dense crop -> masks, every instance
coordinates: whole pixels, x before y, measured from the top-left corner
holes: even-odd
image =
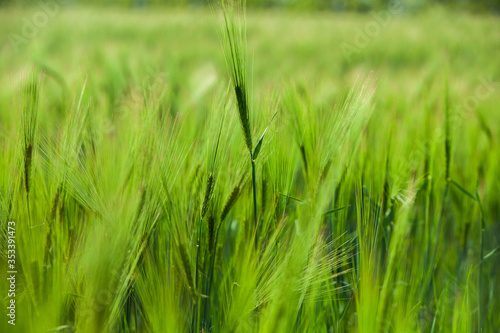
[[[475,79],[456,80],[454,59],[436,60],[425,73],[415,71],[396,82],[377,81],[378,73],[357,73],[355,82],[317,83],[311,78],[267,82],[258,70],[254,78],[248,55],[244,8],[225,1],[219,13],[219,66],[228,75],[212,81],[210,68],[190,81],[182,58],[165,75],[155,70],[144,76],[130,69],[135,50],[125,49],[121,64],[104,57],[106,65],[86,74],[75,93],[71,73],[58,72],[37,58],[31,69],[17,72],[6,97],[1,95],[0,199],[2,275],[7,271],[8,221],[16,221],[16,327],[10,326],[5,316],[0,322],[1,332],[325,332],[492,332],[500,329],[500,270],[499,259],[500,193],[500,153],[498,149],[499,97],[494,79],[500,72],[494,60],[500,35],[491,32],[492,41],[475,44],[482,61],[468,63],[472,69],[483,66],[494,75],[474,90]],[[410,67],[416,60],[394,46],[392,66]],[[384,48],[394,45],[381,36],[385,46],[367,46],[375,68]],[[319,59],[314,77],[322,80],[321,58],[302,40],[307,60]],[[335,70],[353,76],[347,68],[360,61],[361,54],[354,54],[352,59],[339,61]],[[498,27],[498,22],[467,20],[459,25]],[[8,283],[2,278],[0,289],[3,310],[7,308]],[[96,45],[89,45],[96,67],[103,57]],[[319,31],[329,24],[322,21],[309,24]],[[195,56],[211,58],[209,47]],[[425,25],[434,18],[429,14],[422,19]],[[460,88],[471,94],[460,97]],[[13,64],[19,61],[5,56]]]

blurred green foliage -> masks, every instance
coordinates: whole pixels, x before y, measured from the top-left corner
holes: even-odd
[[[485,12],[489,11],[498,13],[500,10],[500,0],[246,0],[248,8],[275,8],[300,11],[334,11],[338,12],[347,11],[367,12],[365,11],[385,9],[394,4],[400,5],[408,12],[412,12],[424,9],[430,5],[443,5],[451,9],[469,10],[477,12]],[[42,2],[58,1],[59,2],[90,5],[113,5],[138,8],[152,6],[173,6],[177,7],[200,6],[210,5],[211,1],[203,0],[95,0],[43,0]],[[39,0],[0,0],[0,5],[33,5],[39,3]]]
[[[16,220],[19,275],[18,332],[131,332],[173,332],[188,332],[198,322],[213,322],[212,332],[375,332],[446,332],[496,332],[500,326],[498,289],[500,285],[500,185],[499,114],[500,96],[500,21],[492,15],[452,14],[438,7],[411,15],[371,13],[312,13],[249,11],[247,18],[249,94],[254,139],[261,136],[277,108],[279,112],[269,130],[257,162],[258,206],[262,213],[260,248],[254,246],[248,154],[239,128],[234,99],[225,99],[229,77],[221,47],[216,14],[203,9],[134,10],[61,6],[49,13],[36,7],[0,10],[0,209],[0,268],[6,265],[5,221]],[[212,173],[217,178],[208,211],[221,225],[218,246],[213,246],[209,217],[199,223],[208,181]],[[345,93],[371,70],[377,83]],[[33,64],[44,73],[39,84],[25,79]],[[223,116],[224,124],[216,167],[212,156]],[[222,214],[235,189],[243,189],[227,214]],[[0,283],[1,307],[6,310],[7,282]],[[25,102],[40,90],[39,109]],[[198,289],[202,294],[193,293],[193,283],[211,281]],[[16,332],[2,319],[0,332]],[[33,126],[36,114],[37,136],[31,136]],[[198,269],[198,238],[202,240]],[[30,193],[23,188],[28,178]],[[26,153],[35,147],[33,158]]]

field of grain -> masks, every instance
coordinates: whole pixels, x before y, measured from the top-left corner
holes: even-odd
[[[0,332],[498,332],[500,328],[500,108],[500,21],[498,16],[469,14],[435,7],[414,14],[395,8],[362,14],[306,13],[233,9],[138,9],[92,8],[59,1],[52,7],[8,7],[0,9],[0,302],[2,309]]]

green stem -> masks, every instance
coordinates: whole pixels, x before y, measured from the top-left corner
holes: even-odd
[[[480,211],[480,250],[479,273],[478,279],[479,291],[479,302],[478,311],[479,309],[478,332],[480,333],[485,331],[484,309],[483,306],[484,297],[483,282],[483,266],[482,262],[484,254],[483,255],[484,247],[484,232],[485,228],[484,213],[481,201],[479,195],[477,188],[476,191],[476,198],[479,205]]]
[[[425,286],[426,286],[426,294],[428,294],[430,285],[430,283],[434,269],[434,265],[439,239],[440,231],[442,223],[447,196],[449,183],[447,182],[445,185],[443,194],[441,210],[440,209],[440,214],[435,235],[435,238],[433,246],[434,246],[433,253],[431,257],[430,264],[428,268],[427,278]]]
[[[30,202],[29,199],[29,193],[26,194],[27,204],[27,208],[28,218],[28,222],[31,228],[32,225],[31,222]]]
[[[207,299],[203,299],[204,304],[203,307],[203,314],[202,329],[205,330],[208,325],[209,327],[208,319],[209,321],[208,314],[210,304],[209,303],[211,299],[211,288],[213,276],[214,267],[215,263],[216,248],[215,248],[210,259],[209,268],[209,273],[207,281],[206,280],[205,292],[208,297]]]
[[[252,174],[252,179],[253,197],[254,223],[255,241],[255,245],[256,249],[258,245],[258,234],[257,230],[258,228],[257,207],[256,186],[256,181],[255,162],[251,153],[250,155],[251,156]]]
[[[196,249],[196,254],[195,275],[195,284],[196,292],[198,292],[198,282],[199,262],[200,242],[201,238],[201,234],[202,224],[203,218],[200,218],[198,234]],[[197,304],[193,304],[193,308],[192,327],[192,331],[199,331],[197,330],[199,329],[194,327],[196,321],[198,327],[199,318],[198,314],[199,310],[199,302],[195,303]]]
[[[206,282],[205,293],[208,297],[204,300],[203,321],[203,329],[209,326],[208,319],[209,321],[208,315],[211,297],[211,291],[213,279],[217,249],[219,231],[223,221],[221,221],[217,227],[214,239],[213,253],[211,254],[211,258],[209,266],[208,277]]]
[[[201,238],[201,234],[202,224],[203,218],[200,218],[199,226],[197,244],[196,251],[196,255],[195,274],[195,286],[197,290],[198,288],[198,280],[199,262],[200,243]]]

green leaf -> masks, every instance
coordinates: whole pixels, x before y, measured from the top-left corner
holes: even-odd
[[[274,119],[277,113],[277,111],[273,116],[270,122],[264,131],[257,144],[252,155],[252,159],[255,161],[261,149],[263,139],[270,125]]]
[[[291,199],[298,202],[305,203],[305,201],[295,197],[282,193],[280,193],[280,195],[288,199]]]
[[[482,262],[483,262],[489,258],[490,257],[494,255],[495,253],[500,252],[500,247],[499,247],[495,248],[495,249],[491,251],[482,258]]]
[[[323,216],[326,216],[336,212],[347,208],[351,206],[349,205],[341,207],[338,208],[335,208],[324,213]]]
[[[60,326],[59,326],[50,330],[50,332],[56,332],[61,331],[72,327],[69,325],[62,325]]]
[[[453,180],[451,180],[451,183],[455,186],[466,195],[470,197],[472,200],[477,201],[475,197],[464,188],[456,182]]]

